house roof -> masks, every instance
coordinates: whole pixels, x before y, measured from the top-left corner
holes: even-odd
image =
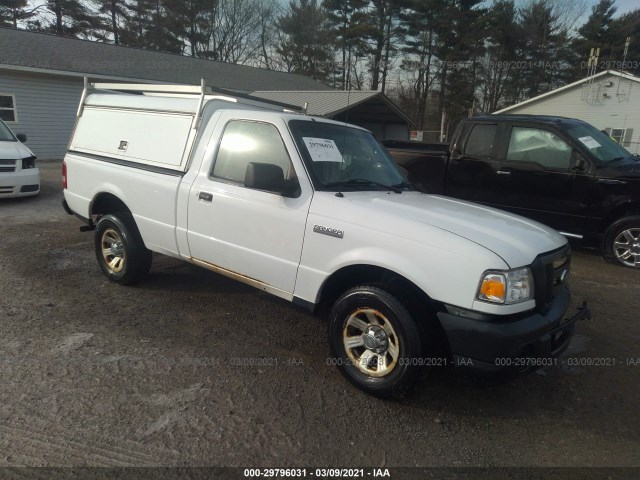
[[[68,38],[54,35],[0,27],[0,68],[65,75],[170,83],[199,84],[202,77],[209,85],[238,91],[273,90],[331,90],[328,86],[305,76],[228,63],[214,61],[98,42]]]
[[[384,93],[377,91],[363,91],[307,90],[305,91],[256,91],[251,95],[269,100],[296,105],[303,107],[307,103],[307,113],[311,115],[333,117],[349,110],[356,106],[360,105],[359,114],[365,114],[370,121],[397,121],[398,116],[404,122],[413,125],[413,121],[390,99]]]
[[[584,78],[572,83],[559,88],[524,101],[502,109],[492,113],[495,114],[507,113],[511,110],[522,106],[536,102],[543,99],[557,94],[569,89],[581,86],[588,81],[592,81],[608,75],[616,76],[620,78],[637,82],[640,82],[640,77],[635,76],[627,73],[610,70],[606,70],[590,77]]]

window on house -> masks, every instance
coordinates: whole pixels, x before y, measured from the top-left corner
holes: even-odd
[[[0,94],[0,119],[6,122],[16,122],[17,120],[16,110],[15,103],[15,97],[12,95]]]
[[[614,139],[618,144],[622,144],[623,141],[625,136],[625,130],[627,129],[612,128],[610,132],[610,137]]]

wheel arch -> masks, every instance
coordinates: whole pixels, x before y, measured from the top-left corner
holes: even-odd
[[[387,268],[369,264],[353,264],[342,267],[331,274],[323,283],[319,291],[316,309],[321,314],[326,312],[340,295],[349,289],[359,285],[378,283],[392,285],[393,293],[400,294],[404,297],[411,299],[413,308],[422,303],[435,312],[441,308],[441,304],[433,299],[417,285],[405,277]]]
[[[131,214],[131,211],[125,203],[119,197],[112,193],[108,192],[100,192],[94,196],[90,204],[89,213],[91,217],[117,213],[119,212],[123,212]]]
[[[616,222],[626,217],[631,216],[640,216],[640,201],[629,201],[616,205],[608,214],[605,219],[603,234]]]

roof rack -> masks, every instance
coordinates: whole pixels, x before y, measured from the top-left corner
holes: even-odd
[[[198,127],[202,111],[202,108],[207,95],[221,95],[225,97],[230,101],[234,101],[243,100],[239,103],[245,103],[251,105],[269,104],[280,107],[284,110],[299,113],[304,113],[303,107],[299,106],[271,100],[253,97],[247,94],[240,93],[225,89],[206,85],[205,80],[201,79],[201,85],[159,84],[121,83],[104,83],[102,82],[90,83],[87,77],[84,77],[84,87],[79,106],[77,116],[81,116],[86,98],[90,90],[107,90],[142,94],[147,93],[190,94],[199,95],[199,102],[194,123],[194,129]]]

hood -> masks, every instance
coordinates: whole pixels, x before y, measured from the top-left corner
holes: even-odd
[[[418,192],[404,192],[400,194],[381,192],[345,192],[343,200],[347,200],[355,207],[363,207],[351,209],[337,208],[333,212],[352,212],[344,220],[353,224],[363,224],[363,219],[371,218],[371,214],[365,214],[364,209],[382,216],[385,229],[405,236],[413,232],[417,235],[428,235],[428,231],[420,229],[410,228],[409,223],[438,228],[469,240],[491,251],[504,260],[512,268],[528,265],[540,254],[562,247],[567,243],[566,239],[556,231],[539,223],[520,216],[477,204],[442,196],[422,194]],[[345,215],[339,213],[335,216]]]
[[[597,168],[596,176],[600,178],[618,178],[632,180],[640,180],[640,157],[629,156],[618,161],[602,165]]]
[[[20,159],[29,157],[34,155],[25,145],[18,141],[0,141],[0,159]]]

